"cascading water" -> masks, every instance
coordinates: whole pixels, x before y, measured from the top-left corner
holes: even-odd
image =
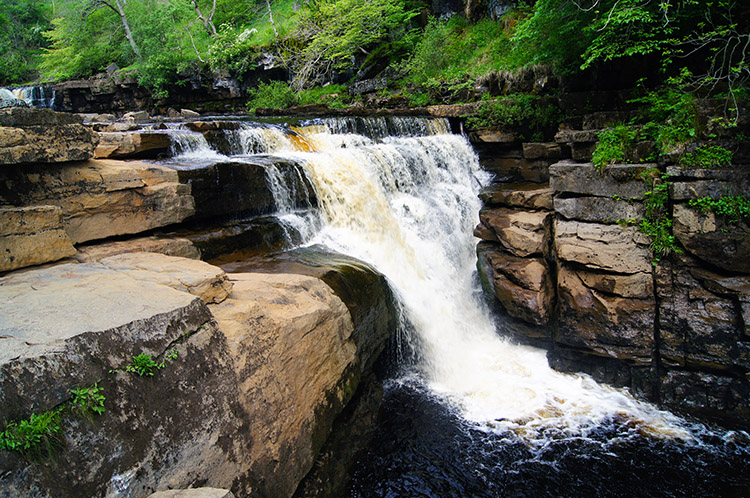
[[[390,383],[393,392],[420,392],[437,400],[454,423],[467,429],[460,434],[472,441],[467,451],[490,452],[519,445],[539,450],[527,458],[533,460],[560,441],[589,441],[592,434],[605,434],[597,444],[603,455],[612,450],[609,442],[637,435],[644,440],[669,440],[684,445],[701,445],[696,430],[675,416],[633,398],[623,391],[598,384],[586,376],[564,375],[551,370],[541,350],[513,344],[498,336],[473,279],[476,259],[473,231],[479,209],[478,189],[487,180],[469,143],[462,136],[450,135],[446,120],[349,119],[314,120],[292,129],[247,124],[231,132],[238,154],[273,154],[301,161],[318,198],[319,212],[313,221],[308,213],[296,222],[310,227],[305,243],[319,243],[371,263],[388,278],[403,307],[405,340],[418,355],[414,367]],[[266,173],[283,217],[298,217],[283,177],[270,166]],[[494,442],[477,448],[472,431],[479,431]],[[355,496],[381,495],[371,489],[363,494],[356,487],[349,493]],[[414,488],[406,487],[401,492],[415,494]],[[484,495],[478,491],[454,496]],[[442,496],[425,492],[422,496]]]

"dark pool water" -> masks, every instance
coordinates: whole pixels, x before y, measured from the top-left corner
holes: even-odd
[[[750,445],[746,434],[714,430],[701,432],[693,444],[646,437],[614,422],[582,437],[552,438],[539,447],[531,447],[512,433],[496,434],[482,431],[465,422],[418,383],[394,384],[387,385],[381,417],[372,442],[356,463],[345,497],[681,497],[750,497]]]

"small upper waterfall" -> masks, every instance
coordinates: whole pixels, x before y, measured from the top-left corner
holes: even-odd
[[[55,109],[55,104],[56,92],[54,88],[41,86],[30,86],[28,87],[22,87],[13,89],[13,93],[17,98],[26,102],[33,107],[49,109]]]
[[[297,159],[315,190],[319,208],[314,215],[295,213],[292,193],[283,175],[272,167],[266,168],[267,179],[276,196],[280,215],[307,227],[304,244],[319,243],[371,263],[388,278],[403,306],[405,340],[417,354],[416,367],[404,377],[428,385],[433,392],[460,410],[465,418],[491,431],[513,431],[534,442],[555,434],[583,433],[606,421],[623,420],[645,432],[663,436],[690,437],[676,417],[636,400],[621,390],[597,384],[590,377],[561,374],[549,368],[543,350],[513,344],[498,336],[474,279],[476,239],[472,235],[480,205],[477,193],[488,178],[466,138],[450,134],[447,120],[410,118],[345,118],[308,121],[294,127],[247,124],[225,132],[231,145],[230,155],[270,154]],[[178,154],[217,154],[202,144],[193,148],[181,145]]]

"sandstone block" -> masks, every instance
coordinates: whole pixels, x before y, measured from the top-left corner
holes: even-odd
[[[154,158],[169,151],[171,143],[170,135],[166,132],[132,131],[128,132],[99,132],[100,141],[94,152],[94,158]]]
[[[177,236],[151,236],[135,238],[123,241],[115,241],[83,246],[79,247],[75,259],[82,263],[97,262],[104,258],[121,254],[143,252],[157,253],[177,257],[193,259],[201,259],[201,252],[190,240]]]
[[[63,258],[74,255],[76,251],[62,224],[62,210],[56,206],[36,206],[24,208],[0,208],[0,272],[56,261]]]
[[[558,256],[561,260],[582,265],[593,270],[602,270],[626,274],[651,273],[651,255],[646,237],[634,227],[623,228],[617,225],[606,225],[573,221],[556,220],[555,225],[555,244]]]
[[[623,199],[642,199],[645,192],[649,190],[647,184],[639,178],[645,170],[657,166],[653,164],[615,164],[602,171],[597,171],[593,164],[589,163],[580,164],[568,161],[562,161],[549,166],[550,184],[555,194],[562,193],[582,194],[601,197],[609,197],[618,196]]]
[[[547,143],[531,142],[531,143],[522,143],[524,159],[551,159],[553,160],[563,158],[563,149],[559,143]]]
[[[572,220],[587,221],[601,223],[613,223],[619,220],[632,220],[644,217],[643,203],[603,197],[555,197],[554,202],[555,211],[567,219]]]
[[[676,204],[673,208],[673,232],[675,236],[687,251],[702,260],[729,271],[750,274],[750,238],[748,234],[749,228],[745,220],[735,224],[729,224],[721,217],[712,212],[701,213],[683,204]]]
[[[543,184],[531,183],[511,183],[509,184],[492,185],[482,189],[479,196],[486,204],[533,209],[553,209],[552,190],[547,186]]]
[[[554,295],[554,291],[546,262],[541,258],[520,258],[498,250],[487,245],[480,244],[477,249],[479,260],[478,264],[480,268],[484,266],[492,270],[487,275],[491,289],[495,296],[509,315],[533,324],[540,325],[547,323],[551,318]]]
[[[104,160],[92,160],[55,167],[40,165],[25,167],[7,168],[0,172],[0,202],[23,206],[42,204],[58,205],[62,210],[65,230],[74,244],[119,235],[136,233],[182,221],[194,213],[194,201],[190,194],[190,187],[179,183],[176,170],[152,164]]]
[[[655,301],[653,297],[646,299],[623,298],[618,296],[607,295],[586,285],[575,270],[562,266],[558,271],[559,326],[555,336],[555,341],[560,344],[590,350],[593,354],[643,364],[650,363],[655,345],[653,331],[655,315]]]
[[[544,211],[536,212],[522,211],[505,208],[485,208],[480,211],[480,223],[495,234],[495,239],[514,255],[521,257],[533,255],[540,255],[545,251],[545,247],[548,236],[548,223],[551,218],[551,214]]]
[[[0,165],[36,163],[53,163],[84,160],[91,157],[98,142],[97,134],[84,125],[80,117],[72,114],[59,113],[46,109],[17,107],[0,110]]]
[[[663,261],[657,266],[656,280],[660,311],[659,327],[661,336],[660,351],[664,361],[675,365],[713,371],[724,371],[738,367],[746,369],[750,366],[750,347],[747,342],[746,305],[748,298],[748,280],[744,277],[726,277],[701,267],[698,261],[688,256],[682,256],[675,262]]]
[[[528,182],[543,183],[549,181],[549,160],[529,160],[519,157],[507,156],[495,156],[488,159],[482,160],[482,168],[496,174],[497,176],[508,177],[512,178],[515,182]]]

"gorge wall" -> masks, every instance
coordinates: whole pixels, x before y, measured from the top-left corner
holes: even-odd
[[[523,340],[546,346],[551,366],[562,371],[586,371],[600,381],[628,387],[635,393],[673,409],[745,427],[750,413],[748,371],[750,276],[748,269],[750,234],[746,221],[731,223],[723,216],[689,207],[689,200],[707,196],[715,198],[729,195],[750,196],[750,174],[747,168],[747,142],[734,143],[734,165],[715,169],[695,169],[666,164],[615,164],[599,170],[590,162],[602,116],[590,113],[579,130],[562,129],[551,143],[524,143],[512,137],[504,140],[475,136],[485,167],[496,174],[496,181],[481,193],[484,205],[475,234],[481,241],[477,247],[479,273],[486,292],[498,312],[520,325],[507,328]],[[667,193],[665,205],[680,252],[660,258],[651,254],[650,241],[637,227],[644,214],[644,202],[656,189]]]

